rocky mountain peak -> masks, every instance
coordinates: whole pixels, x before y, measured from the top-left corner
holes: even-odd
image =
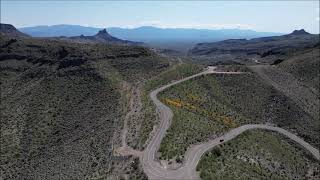
[[[295,30],[289,35],[308,35],[311,34],[307,32],[303,29],[299,30]]]
[[[104,30],[100,30],[96,35],[97,36],[110,36],[108,32],[107,33],[106,29],[102,29]]]

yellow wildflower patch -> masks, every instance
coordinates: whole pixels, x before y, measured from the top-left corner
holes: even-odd
[[[179,99],[173,99],[165,98],[164,101],[168,104],[177,107],[181,108],[181,107],[185,108],[189,110],[195,110],[202,114],[204,114],[208,116],[210,116],[215,119],[217,118],[223,122],[226,126],[231,127],[233,128],[237,126],[235,122],[231,119],[233,118],[224,115],[220,115],[214,112],[211,112],[203,109],[199,109],[199,108],[195,106],[190,103],[184,102]]]
[[[201,98],[192,94],[189,94],[186,96],[192,100],[197,101],[201,100],[199,99]]]
[[[230,117],[224,116],[223,118],[222,116],[223,122],[226,126],[232,127],[236,127],[236,125]]]
[[[180,100],[173,100],[166,98],[165,97],[165,102],[168,104],[178,107],[182,107],[182,104]]]
[[[183,103],[183,105],[189,109],[191,109],[196,110],[197,108],[197,107],[189,103]]]
[[[191,109],[196,110],[197,108],[197,107],[189,103],[181,101],[182,100],[176,99],[171,99],[165,98],[165,102],[170,105],[172,105],[178,107],[182,107],[182,106],[188,109]]]

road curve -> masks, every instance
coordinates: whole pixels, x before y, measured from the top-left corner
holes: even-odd
[[[319,154],[319,150],[313,147],[302,139],[298,137],[292,133],[281,128],[260,124],[252,124],[241,126],[230,131],[226,133],[222,136],[201,144],[195,145],[188,149],[183,164],[180,168],[174,170],[170,169],[166,169],[160,165],[159,161],[155,158],[161,142],[165,135],[166,131],[169,127],[173,116],[173,113],[170,108],[165,105],[157,99],[157,94],[162,91],[170,87],[180,83],[205,74],[241,74],[241,72],[221,72],[215,71],[215,67],[209,67],[206,71],[190,76],[161,87],[155,90],[150,93],[150,97],[155,105],[159,116],[160,122],[157,130],[140,157],[140,161],[142,162],[143,170],[150,180],[191,180],[200,179],[200,178],[196,171],[196,167],[201,157],[205,152],[218,145],[234,138],[245,131],[252,129],[265,129],[278,132],[284,135],[293,140],[302,146],[312,154],[316,159],[320,160]],[[220,138],[224,140],[223,142],[220,142]]]

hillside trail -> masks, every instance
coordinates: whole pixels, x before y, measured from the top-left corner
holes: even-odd
[[[141,151],[135,150],[129,146],[128,147],[127,141],[129,137],[129,123],[135,123],[131,121],[133,121],[138,118],[140,114],[142,109],[141,92],[141,86],[138,82],[137,84],[131,86],[129,101],[128,111],[124,119],[123,130],[122,128],[121,137],[121,146],[117,149],[117,153],[118,153],[123,156],[132,155],[136,156],[140,156],[141,155]]]
[[[160,122],[156,130],[154,135],[149,142],[146,148],[142,151],[136,151],[130,148],[122,155],[134,155],[139,156],[144,171],[150,180],[191,180],[200,179],[199,175],[196,171],[196,167],[201,158],[204,153],[218,145],[233,139],[245,131],[253,129],[264,129],[277,132],[284,135],[299,144],[313,155],[316,159],[320,160],[319,151],[308,143],[294,134],[282,128],[261,124],[250,124],[241,126],[230,131],[219,137],[197,145],[193,145],[187,150],[182,166],[176,169],[170,169],[162,166],[159,160],[156,159],[156,155],[167,130],[170,126],[171,121],[173,117],[173,113],[171,109],[161,102],[157,97],[158,93],[170,87],[196,77],[208,74],[229,74],[231,75],[248,74],[243,72],[225,72],[217,71],[215,67],[208,67],[205,71],[176,81],[163,86],[151,92],[150,97],[153,102],[156,106],[157,113],[159,117]]]

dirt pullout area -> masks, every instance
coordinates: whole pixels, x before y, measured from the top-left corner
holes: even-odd
[[[258,74],[260,77],[290,98],[301,108],[307,113],[315,119],[319,119],[319,94],[295,78],[291,74],[281,71],[273,66],[258,65],[256,66],[250,66],[249,68]]]

